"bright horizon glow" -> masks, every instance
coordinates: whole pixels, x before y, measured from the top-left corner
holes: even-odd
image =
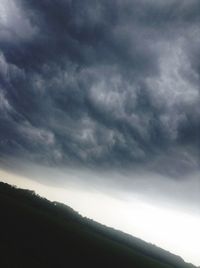
[[[58,188],[44,185],[24,177],[15,175],[2,170],[0,170],[0,177],[3,181],[19,187],[34,190],[40,195],[47,198],[52,201],[58,201],[67,204],[77,211],[82,215],[106,225],[130,234],[158,246],[182,257],[185,261],[190,262],[196,265],[200,265],[199,245],[200,243],[200,232],[199,228],[200,224],[200,216],[189,214],[163,207],[159,207],[159,204],[151,205],[135,197],[130,198],[130,201],[125,201],[97,192],[88,192],[85,190],[76,189],[71,187],[65,188]]]

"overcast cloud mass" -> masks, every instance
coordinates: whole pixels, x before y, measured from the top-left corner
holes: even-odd
[[[57,194],[58,198],[62,197],[62,191],[66,190],[62,200],[75,200],[76,208],[81,211],[85,202],[85,212],[92,211],[91,217],[99,216],[98,220],[116,227],[116,223],[124,220],[121,228],[168,249],[199,265],[199,246],[200,234],[198,225],[200,213],[200,51],[200,0],[194,0],[0,0],[0,179],[26,187],[34,184],[26,183],[23,177],[34,180],[36,192],[45,193],[43,185],[52,191],[60,189]],[[153,210],[153,218],[158,225],[153,223],[145,236],[149,212],[149,203],[159,210]],[[111,207],[123,201],[125,205],[120,208]],[[180,211],[184,212],[181,221],[176,220]],[[137,217],[139,233],[133,228]],[[165,222],[167,208],[171,213]],[[143,202],[148,209],[142,212],[142,208]],[[106,221],[107,216],[111,216],[111,221]],[[112,203],[112,198],[116,198],[117,202]],[[129,222],[130,230],[125,228]],[[162,211],[161,215],[154,211]],[[162,220],[167,224],[164,228]],[[96,213],[102,210],[102,214]]]
[[[185,1],[179,0],[162,1],[146,0],[103,0],[99,1],[89,0],[72,0],[49,1],[2,0],[0,4],[0,149],[1,166],[10,157],[48,166],[63,167],[84,167],[113,170],[146,169],[179,179],[199,170],[200,94],[200,59],[200,2],[196,0]]]

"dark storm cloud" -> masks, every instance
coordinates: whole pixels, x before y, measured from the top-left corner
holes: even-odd
[[[199,132],[200,128],[199,91],[199,70],[198,49],[200,41],[199,35],[200,5],[199,1],[127,1],[72,1],[68,0],[52,1],[27,1],[20,0],[13,2],[3,2],[2,6],[5,14],[0,21],[0,147],[1,157],[12,156],[46,164],[63,165],[78,165],[109,168],[143,166],[176,176],[199,167]]]

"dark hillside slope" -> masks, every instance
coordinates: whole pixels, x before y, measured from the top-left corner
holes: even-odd
[[[0,183],[0,267],[4,268],[45,267],[73,267],[111,267],[158,268],[191,268],[195,266],[184,263],[182,259],[165,251],[126,234],[104,226],[88,219],[82,217],[70,208],[62,204],[55,202],[51,202],[36,195],[33,191],[18,189],[9,185],[4,183]]]

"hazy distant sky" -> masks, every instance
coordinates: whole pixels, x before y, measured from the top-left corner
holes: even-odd
[[[145,203],[146,218],[148,205],[155,207],[153,218],[160,218],[162,213],[157,211],[171,211],[171,218],[176,221],[176,215],[182,215],[174,225],[175,231],[164,238],[163,243],[159,242],[158,226],[150,230],[151,237],[143,236],[152,241],[154,235],[160,244],[173,252],[177,252],[187,259],[200,265],[197,242],[200,241],[200,232],[197,226],[200,216],[200,33],[200,1],[195,0],[30,0],[0,0],[0,166],[1,170],[0,175],[11,174],[18,185],[20,176],[27,178],[38,185],[66,190],[69,185],[75,190],[89,195],[95,192],[97,201],[100,195],[115,198],[116,202],[126,202],[128,209],[136,198],[135,209],[139,201]],[[129,227],[124,223],[119,227],[129,232],[142,236],[143,229],[137,232],[130,210],[126,215],[128,221],[130,215]],[[184,250],[182,241],[173,247],[173,239],[185,218],[181,234],[186,237]],[[104,222],[107,216],[102,213],[95,215],[91,212],[91,202],[82,212]],[[100,206],[117,207],[108,198]],[[81,211],[82,200],[79,194],[80,199],[74,206]],[[196,220],[187,221],[186,214]],[[114,226],[116,218],[108,222]],[[172,242],[171,246],[167,244],[167,237]],[[121,208],[122,215],[125,206]],[[67,198],[61,200],[71,201]]]

